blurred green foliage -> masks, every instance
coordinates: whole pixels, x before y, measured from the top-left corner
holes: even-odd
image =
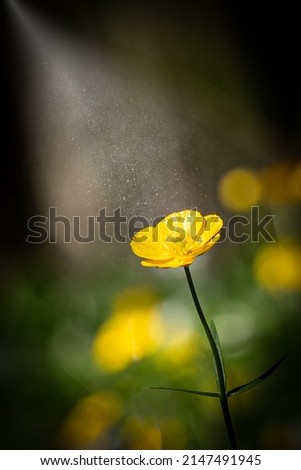
[[[191,300],[182,270],[149,270],[125,261],[109,268],[85,269],[71,271],[51,269],[45,259],[25,260],[9,268],[1,282],[4,292],[1,320],[1,374],[2,442],[3,448],[137,448],[172,448],[227,448],[227,442],[221,419],[218,401],[174,392],[151,390],[150,386],[170,386],[215,391],[211,356]],[[241,448],[298,448],[299,398],[298,355],[300,351],[298,333],[300,324],[298,294],[278,291],[271,293],[260,288],[252,273],[252,264],[258,247],[253,245],[234,245],[226,241],[213,253],[196,261],[192,271],[203,307],[208,317],[215,319],[224,352],[230,387],[234,387],[253,379],[285,353],[289,356],[277,372],[258,388],[231,399],[230,404]],[[99,327],[107,322],[116,307],[116,298],[137,288],[138,307],[133,305],[133,297],[129,295],[129,312],[138,308],[144,293],[153,292],[156,311],[164,325],[164,340],[141,359],[132,358],[131,363],[115,371],[97,364],[93,355],[93,343]],[[106,392],[116,394],[119,408],[115,418],[104,418],[103,426],[91,425],[91,411],[73,412],[87,397]],[[94,419],[111,406],[100,396],[100,403],[92,406]],[[186,329],[194,334],[187,352],[187,344],[174,341]],[[85,428],[90,430],[86,439]],[[134,333],[130,340],[136,342]]]

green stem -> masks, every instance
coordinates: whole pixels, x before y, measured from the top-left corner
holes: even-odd
[[[220,395],[220,401],[222,409],[225,424],[232,451],[233,450],[237,449],[237,445],[229,408],[228,401],[226,386],[224,378],[223,369],[217,346],[212,333],[202,309],[198,299],[190,272],[189,267],[184,267],[188,283],[194,302],[195,306],[204,329],[211,348],[214,360],[216,371],[218,378],[219,389]]]
[[[225,397],[221,397],[220,400],[221,405],[225,424],[227,431],[228,436],[232,450],[236,450],[238,449],[234,428],[232,422],[228,401],[228,397],[227,396]]]

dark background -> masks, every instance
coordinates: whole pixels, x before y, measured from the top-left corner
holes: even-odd
[[[279,139],[286,151],[286,159],[297,159],[300,151],[300,39],[300,5],[296,2],[282,2],[271,4],[260,2],[236,2],[202,1],[174,2],[96,1],[79,1],[54,2],[24,1],[18,3],[31,6],[63,28],[84,36],[90,34],[95,35],[109,48],[115,47],[106,36],[105,22],[107,16],[121,16],[125,21],[134,16],[141,17],[155,23],[158,18],[164,18],[166,22],[176,24],[181,39],[184,43],[189,31],[193,30],[195,37],[195,52],[201,37],[197,35],[209,24],[212,29],[218,29],[221,19],[227,37],[237,49],[242,65],[245,69],[255,93],[256,101],[251,103],[259,113],[277,126]],[[2,184],[4,204],[2,210],[3,218],[8,224],[7,229],[1,232],[7,246],[15,251],[17,246],[23,249],[25,215],[20,212],[20,207],[34,206],[30,189],[24,152],[22,125],[19,118],[20,105],[19,94],[20,77],[15,71],[14,62],[16,53],[9,22],[5,20],[2,42],[4,49],[2,80],[5,115],[3,132],[5,163],[5,169],[2,173]],[[11,218],[7,200],[17,211],[17,217]]]

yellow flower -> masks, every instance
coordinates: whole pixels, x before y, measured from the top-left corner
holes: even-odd
[[[216,215],[212,215],[202,216],[198,211],[184,210],[184,211],[172,213],[166,217],[154,227],[151,226],[144,228],[135,234],[130,244],[133,251],[138,257],[144,258],[141,264],[147,267],[170,268],[175,268],[192,264],[195,258],[203,254],[207,251],[218,241],[223,223],[222,219]]]

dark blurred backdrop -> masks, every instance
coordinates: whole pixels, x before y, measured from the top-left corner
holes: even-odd
[[[1,286],[3,293],[1,320],[1,448],[49,448],[91,446],[103,448],[159,447],[182,446],[188,448],[222,447],[227,445],[222,432],[216,433],[220,425],[218,412],[212,409],[213,423],[205,403],[194,418],[189,409],[199,409],[195,398],[179,397],[165,424],[159,420],[168,396],[150,396],[149,385],[162,385],[169,371],[147,356],[137,372],[134,365],[114,373],[93,368],[84,374],[94,336],[113,311],[117,294],[138,285],[144,275],[146,284],[155,290],[160,302],[173,297],[174,291],[184,284],[185,279],[165,271],[164,277],[142,272],[124,249],[118,266],[115,248],[95,252],[93,266],[65,252],[63,246],[26,244],[28,218],[43,211],[54,202],[37,187],[37,173],[32,171],[35,141],[40,128],[28,121],[28,108],[34,105],[36,122],[48,125],[41,106],[35,102],[34,91],[40,84],[34,56],[26,53],[19,36],[16,10],[37,22],[39,18],[77,43],[99,48],[109,62],[111,57],[134,75],[137,67],[147,85],[147,76],[154,70],[166,88],[185,102],[185,96],[191,89],[195,107],[191,114],[181,103],[181,122],[199,122],[199,111],[202,107],[203,81],[255,116],[266,146],[263,158],[240,153],[230,146],[221,156],[224,140],[211,129],[208,148],[219,142],[201,168],[218,179],[232,167],[243,166],[258,169],[280,163],[289,166],[298,165],[300,153],[300,7],[297,2],[274,3],[270,6],[263,2],[179,1],[148,2],[110,0],[106,1],[88,0],[61,1],[5,0],[4,5],[2,86],[3,94],[1,197]],[[217,283],[221,293],[219,305],[208,293],[208,308],[223,310],[237,297],[241,303],[254,304],[259,316],[261,307],[271,323],[253,338],[254,350],[241,357],[229,354],[229,367],[240,371],[232,380],[247,381],[288,351],[288,357],[271,386],[234,406],[234,415],[244,448],[300,448],[300,407],[299,327],[299,292],[265,293],[252,277],[252,264],[256,254],[254,246],[244,247],[242,254],[227,245],[224,255],[216,255],[208,268],[209,277],[201,289],[204,296]],[[80,440],[75,429],[61,441],[57,438],[70,412],[80,400],[101,390],[117,391],[122,398],[124,412],[118,412],[113,399],[112,416],[107,417],[107,435],[98,441]],[[275,208],[285,220],[299,217],[299,205],[290,204]],[[184,157],[180,157],[184,178],[191,174],[193,165],[205,156],[195,154],[191,169]],[[198,437],[196,430],[198,421],[204,417],[209,430]],[[196,189],[187,198],[190,206],[199,205],[200,197]],[[144,442],[136,439],[143,419],[147,421]],[[153,425],[163,434],[163,442],[150,438]],[[227,50],[238,68],[237,77],[230,66]],[[149,398],[149,409],[142,407],[143,395]],[[82,358],[75,354],[78,341],[82,346]],[[208,199],[219,201],[214,187]],[[298,240],[300,229],[296,222],[293,235]],[[217,115],[224,124],[227,117],[216,109]],[[179,416],[185,424],[184,429],[176,427]],[[205,273],[195,272],[200,285]],[[150,213],[158,215],[162,214],[162,205],[158,208]],[[200,201],[205,205],[206,182]],[[227,218],[230,212],[217,202]],[[189,140],[188,149],[198,147]],[[185,304],[191,302],[184,291]],[[53,143],[61,137],[52,134]],[[168,158],[163,166],[173,165]],[[278,318],[273,326],[273,311]],[[179,205],[179,194],[173,208]],[[136,420],[127,419],[132,414]]]

